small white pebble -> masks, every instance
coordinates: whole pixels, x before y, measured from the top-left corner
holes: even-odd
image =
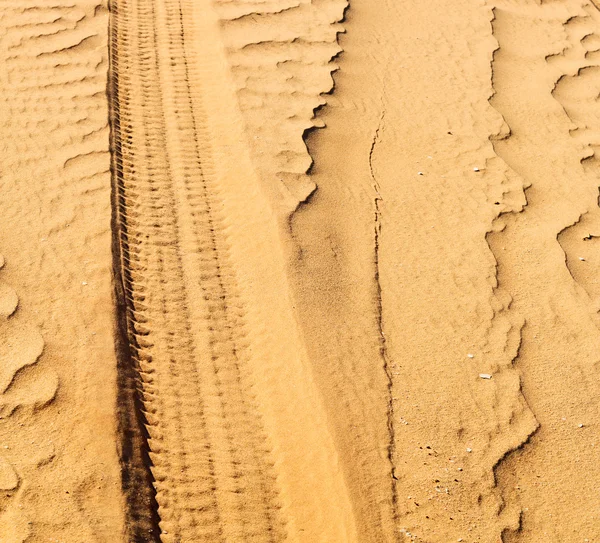
[[[580,424],[582,423],[578,424],[579,429],[580,428],[583,428],[584,426],[584,424]]]
[[[423,176],[424,175],[422,171],[421,173],[419,170],[418,174],[419,176]]]
[[[580,262],[581,261],[585,261],[585,258],[583,257],[579,257]]]
[[[461,472],[464,470],[462,469],[464,468],[460,467],[456,469],[458,470],[457,471]]]
[[[84,286],[86,286],[88,283],[85,281],[84,280],[81,284]]]
[[[480,170],[480,169],[476,167],[474,168],[473,169],[474,172],[479,172]]]
[[[466,448],[466,452],[470,453],[472,452],[472,448],[468,447]]]
[[[486,379],[488,380],[492,378],[492,375],[490,374],[482,373],[478,376],[482,379]]]
[[[468,356],[466,357],[470,358],[474,358],[474,355],[470,353],[466,355]]]

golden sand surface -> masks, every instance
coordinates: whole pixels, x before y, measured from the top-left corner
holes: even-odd
[[[600,543],[600,166],[595,153],[600,147],[600,4],[593,0],[33,0],[0,0],[0,543],[194,543],[198,542],[395,543]]]

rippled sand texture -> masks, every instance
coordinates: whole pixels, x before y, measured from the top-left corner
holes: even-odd
[[[599,356],[594,241],[598,203],[598,179],[594,170],[598,89],[595,77],[599,12],[590,2],[385,2],[375,10],[369,2],[353,1],[349,9],[334,93],[320,116],[328,127],[307,138],[314,165],[311,178],[319,188],[309,202],[292,217],[292,233],[300,248],[295,271],[298,289],[311,294],[298,308],[316,358],[333,352],[342,368],[355,356],[358,368],[375,367],[378,354],[363,347],[366,328],[356,316],[379,312],[380,362],[390,379],[389,413],[396,527],[407,541],[595,541],[600,535],[596,486],[600,473],[596,449],[599,384],[594,376]],[[344,380],[336,373],[322,377],[331,397]]]
[[[69,3],[0,0],[0,95],[4,112],[0,135],[0,542],[122,542],[139,543],[253,542],[577,543],[600,541],[599,368],[600,353],[600,171],[595,153],[600,147],[600,4],[585,0],[111,0],[110,5],[78,0]]]
[[[12,543],[24,541],[114,541],[122,531],[123,523],[115,401],[116,378],[111,291],[109,133],[106,92],[108,10],[99,3],[90,2],[1,1],[0,6],[0,100],[3,118],[0,127],[0,200],[2,208],[0,224],[0,490],[0,540]]]

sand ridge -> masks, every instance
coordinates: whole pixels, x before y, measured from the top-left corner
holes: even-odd
[[[329,0],[318,2],[304,1],[286,1],[251,4],[247,2],[215,2],[225,47],[257,172],[266,183],[267,191],[274,193],[273,205],[287,213],[309,196],[316,187],[307,174],[312,162],[304,141],[304,134],[311,129],[324,126],[313,112],[326,104],[325,94],[331,92],[334,82],[330,74],[338,68],[331,60],[341,52],[337,36],[344,31],[342,21],[348,5],[347,0]]]
[[[505,230],[494,241],[500,258],[512,261],[514,251],[520,251],[519,267],[502,268],[500,278],[514,293],[514,310],[522,313],[528,324],[519,362],[530,404],[540,422],[540,429],[532,439],[532,444],[510,459],[500,472],[502,487],[515,489],[523,508],[520,531],[508,541],[570,540],[580,534],[594,535],[598,525],[590,484],[597,476],[594,431],[588,426],[594,418],[598,390],[594,381],[585,377],[595,365],[598,336],[597,317],[588,296],[569,270],[575,259],[582,264],[590,257],[590,248],[582,247],[586,233],[576,241],[572,238],[582,217],[589,211],[593,215],[598,203],[598,187],[592,171],[594,160],[591,142],[574,121],[573,102],[586,117],[586,123],[592,123],[594,101],[585,101],[589,80],[564,96],[564,88],[575,79],[586,75],[586,70],[572,69],[579,56],[584,67],[586,52],[580,41],[582,24],[591,24],[599,14],[592,5],[574,3],[567,6],[552,5],[519,9],[498,7],[494,27],[500,46],[496,61],[498,77],[495,103],[513,130],[513,136],[497,144],[497,150],[519,174],[529,181],[527,213],[507,217]],[[529,74],[516,87],[514,76],[521,60],[512,46],[516,38],[527,42]],[[573,484],[581,490],[583,503],[571,508],[563,499],[565,488]],[[536,114],[524,124],[522,112],[524,95],[517,99],[513,92],[531,93],[532,86],[538,96],[536,103],[526,102],[527,111]],[[535,150],[542,146],[554,149],[549,160],[541,160]],[[541,85],[546,93],[537,92]],[[550,390],[560,389],[559,395]]]

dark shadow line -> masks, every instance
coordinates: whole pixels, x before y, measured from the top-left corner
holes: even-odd
[[[107,87],[109,110],[111,168],[111,200],[112,214],[111,218],[115,321],[115,349],[117,360],[117,408],[120,464],[122,489],[126,500],[125,523],[125,534],[129,543],[160,543],[160,522],[149,453],[147,423],[142,407],[142,400],[139,386],[140,370],[136,354],[138,350],[128,314],[135,309],[126,292],[131,292],[131,278],[126,264],[128,260],[128,236],[126,215],[121,212],[124,200],[122,165],[121,132],[119,110],[117,0],[112,0],[109,4],[109,28],[108,32],[109,64]]]

